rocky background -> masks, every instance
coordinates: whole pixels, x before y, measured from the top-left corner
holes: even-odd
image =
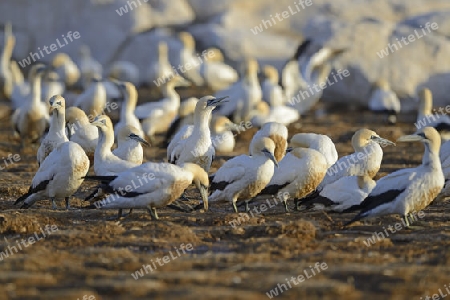
[[[70,31],[80,32],[80,38],[45,56],[41,61],[48,62],[57,52],[65,52],[77,60],[79,47],[83,44],[89,45],[95,58],[107,67],[113,60],[128,60],[139,66],[142,82],[146,81],[145,75],[149,65],[155,58],[157,42],[162,39],[167,40],[171,49],[171,63],[177,64],[174,54],[181,45],[176,35],[179,31],[188,31],[194,35],[199,51],[212,46],[222,49],[229,63],[238,68],[245,57],[255,57],[263,64],[272,64],[279,68],[295,51],[298,44],[305,38],[311,38],[315,43],[349,49],[340,59],[339,65],[349,70],[350,76],[324,90],[325,101],[343,101],[347,103],[366,103],[373,82],[381,77],[386,78],[405,103],[413,105],[417,89],[424,86],[430,87],[435,96],[435,106],[449,104],[450,82],[450,1],[446,0],[311,0],[311,5],[302,7],[299,0],[219,0],[56,0],[1,0],[0,5],[0,23],[12,22],[17,41],[13,57],[19,61],[46,45],[52,44]],[[416,31],[423,34],[420,38],[381,59],[377,53]],[[289,16],[257,34],[251,30],[282,11],[289,11]],[[439,28],[424,35],[421,31],[427,22],[435,22]]]

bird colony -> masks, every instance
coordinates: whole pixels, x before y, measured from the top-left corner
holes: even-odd
[[[436,198],[443,199],[450,195],[450,119],[447,115],[433,113],[432,91],[426,87],[418,92],[417,120],[410,133],[393,141],[381,136],[371,128],[359,128],[345,142],[355,151],[347,156],[339,155],[330,136],[312,132],[290,133],[288,128],[297,128],[302,116],[309,114],[322,96],[322,90],[313,90],[311,86],[323,86],[345,49],[332,49],[306,40],[292,51],[293,55],[284,65],[280,72],[271,65],[260,66],[255,59],[248,58],[239,71],[228,65],[220,49],[197,49],[194,38],[185,31],[178,36],[184,46],[177,55],[182,64],[194,61],[200,53],[213,53],[203,63],[182,73],[174,73],[169,58],[169,44],[159,42],[155,63],[148,67],[148,89],[137,89],[138,68],[130,62],[118,61],[107,68],[93,58],[87,45],[80,47],[78,63],[66,54],[58,52],[49,65],[37,63],[30,67],[26,80],[11,55],[16,41],[11,26],[5,26],[4,40],[0,63],[0,85],[2,97],[8,100],[12,111],[11,130],[15,135],[20,152],[31,147],[35,152],[38,169],[30,183],[28,191],[14,202],[18,209],[34,209],[38,201],[50,201],[52,209],[60,209],[58,201],[65,200],[65,209],[117,210],[119,218],[124,218],[134,210],[147,210],[153,220],[158,219],[157,209],[168,207],[188,213],[197,210],[202,213],[219,214],[215,209],[220,203],[228,203],[229,214],[250,210],[250,206],[271,197],[281,197],[286,212],[301,214],[309,210],[323,210],[331,213],[349,213],[346,227],[362,219],[394,214],[402,217],[409,226],[408,216],[427,208]],[[374,180],[383,162],[383,147],[396,147],[397,143],[419,143],[424,145],[422,165],[396,170],[378,180]],[[384,78],[374,81],[368,105],[371,112],[380,114],[388,126],[395,126],[401,103]],[[245,153],[235,153],[235,137],[250,126],[257,129]],[[71,198],[81,188],[88,189],[87,181],[91,183],[86,205],[79,207],[70,207]],[[179,90],[197,86],[210,93],[182,99]],[[162,162],[145,155],[148,149],[159,147],[167,152]],[[196,206],[186,205],[188,188],[197,190]],[[144,102],[139,93],[150,93],[160,98],[156,101]],[[217,155],[228,157],[215,162]],[[211,172],[213,162],[220,166]],[[295,95],[308,95],[301,99]]]

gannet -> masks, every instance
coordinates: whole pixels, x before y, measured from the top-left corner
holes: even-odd
[[[228,88],[216,93],[215,97],[220,97],[227,95],[233,100],[229,102],[221,107],[216,113],[227,117],[235,123],[239,123],[242,121],[249,121],[251,117],[251,114],[254,108],[262,99],[262,93],[260,84],[258,78],[258,62],[254,59],[248,59],[245,65],[245,76]]]
[[[274,173],[274,165],[278,166],[277,162],[274,156],[275,144],[271,139],[264,137],[253,143],[250,147],[252,147],[251,152],[255,154],[251,156],[245,155],[241,155],[233,158],[224,163],[212,177],[210,188],[211,194],[209,198],[210,202],[224,201],[228,201],[232,203],[235,212],[238,212],[236,204],[237,200],[245,200],[246,204],[246,210],[249,211],[248,202],[260,192],[270,181]]]
[[[36,201],[47,198],[51,198],[52,208],[56,209],[55,199],[65,198],[66,209],[70,209],[69,201],[69,197],[73,195],[83,182],[83,178],[87,173],[89,169],[89,160],[82,148],[77,143],[69,142],[61,143],[57,148],[52,151],[42,163],[32,180],[31,185],[27,193],[17,199],[14,204],[18,204],[23,202],[21,208],[28,208],[33,205]]]
[[[265,188],[261,191],[261,195],[280,195],[284,202],[286,212],[289,211],[287,203],[287,199],[301,199],[313,192],[325,176],[327,168],[327,162],[323,154],[318,151],[313,149],[303,148],[298,147],[293,149],[284,156],[270,181]]]
[[[162,91],[164,98],[156,102],[147,103],[139,106],[136,108],[135,113],[138,118],[142,120],[142,127],[145,134],[151,142],[155,134],[167,132],[171,124],[175,120],[180,104],[180,96],[175,90],[175,86],[186,86],[191,84],[180,76],[177,75],[172,78],[162,86]]]
[[[99,138],[97,147],[94,154],[94,171],[96,175],[101,176],[111,176],[116,175],[124,170],[132,168],[140,164],[138,164],[124,160],[118,157],[111,152],[111,148],[114,143],[114,137],[113,126],[110,118],[104,115],[99,115],[101,116],[97,116],[91,124],[98,127],[99,134]]]
[[[13,50],[16,42],[15,37],[12,32],[12,27],[10,23],[6,23],[4,31],[4,43],[0,58],[0,91],[3,96],[10,99],[14,86],[14,81],[13,74],[11,68],[11,62]]]
[[[44,74],[42,78],[41,98],[43,102],[48,103],[49,100],[52,96],[57,95],[63,95],[65,91],[65,85],[62,81],[61,83],[59,76],[56,72],[51,70],[47,70]]]
[[[79,66],[81,77],[81,82],[84,89],[87,89],[90,85],[93,78],[101,78],[103,74],[103,69],[101,64],[91,56],[90,48],[86,45],[82,45],[79,49]]]
[[[137,66],[131,62],[129,61],[115,61],[111,66],[108,71],[108,78],[111,78],[118,81],[129,82],[133,83],[135,85],[139,83],[139,70]]]
[[[74,106],[81,108],[90,118],[92,118],[103,113],[106,105],[106,92],[105,87],[103,83],[99,77],[92,76],[89,87],[81,94],[76,98]]]
[[[275,150],[274,154],[277,161],[281,161],[284,156],[286,152],[287,146],[288,131],[285,125],[275,122],[271,122],[263,125],[262,127],[253,137],[249,147],[250,155],[254,155],[252,151],[254,143],[263,137],[267,137],[273,140],[275,144]]]
[[[196,106],[194,120],[194,125],[190,125],[192,129],[190,135],[186,136],[187,127],[182,128],[174,137],[167,149],[167,158],[169,162],[179,165],[187,162],[196,163],[208,172],[211,166],[215,152],[211,139],[211,135],[209,125],[209,118],[213,109],[217,106],[224,102],[227,97],[217,98],[210,96],[205,96],[199,100]]]
[[[417,120],[415,124],[416,129],[419,130],[424,127],[432,127],[436,129],[439,133],[443,142],[450,140],[450,117],[444,114],[440,114],[436,112],[432,114],[433,105],[432,92],[427,88],[423,88],[419,93],[419,106],[418,111]],[[442,112],[442,107],[439,111]]]
[[[204,63],[200,64],[200,68],[199,72],[203,79],[206,86],[211,90],[215,92],[228,88],[232,84],[238,80],[239,76],[236,70],[235,70],[230,66],[224,63],[224,58],[222,52],[217,48],[211,48],[204,51],[208,54],[204,59]]]
[[[178,112],[178,116],[174,119],[170,126],[165,135],[165,141],[167,146],[174,134],[180,130],[180,129],[186,125],[194,125],[194,120],[195,108],[197,103],[199,99],[195,97],[189,97],[181,102]]]
[[[278,85],[279,79],[278,72],[276,68],[270,65],[266,65],[263,69],[263,73],[265,78],[262,84],[262,99],[266,102],[272,107],[282,105],[286,102],[285,101],[284,94],[282,88]]]
[[[51,62],[51,66],[53,67],[67,87],[73,86],[77,83],[80,78],[80,71],[77,66],[71,58],[65,53],[56,53]]]
[[[43,135],[49,124],[49,115],[47,105],[41,101],[41,76],[45,69],[43,65],[39,64],[35,64],[30,71],[33,75],[32,92],[20,107],[16,109],[12,117],[12,122],[15,132],[18,133],[21,139],[21,147],[23,148],[26,139],[34,142],[40,139]]]
[[[415,168],[402,169],[394,172],[378,180],[376,186],[369,195],[360,205],[352,207],[349,210],[361,209],[360,213],[349,222],[345,226],[350,224],[363,218],[392,214],[398,214],[404,217],[406,226],[409,226],[408,215],[412,213],[416,213],[426,208],[440,192],[444,185],[444,178],[439,157],[439,151],[441,140],[438,132],[433,127],[426,127],[413,134],[400,137],[396,142],[407,142],[420,141],[425,144],[425,149],[421,165]]]
[[[49,101],[50,105],[50,109],[52,113],[50,126],[48,134],[44,137],[37,152],[37,160],[39,165],[41,165],[45,158],[59,145],[70,140],[66,137],[65,127],[65,99],[60,95],[56,95],[51,97]]]
[[[308,148],[316,150],[323,154],[327,162],[327,166],[328,168],[334,164],[338,159],[338,154],[335,146],[331,139],[326,135],[311,133],[300,133],[293,135],[290,141],[290,146],[294,148],[299,147]]]
[[[358,205],[366,198],[376,185],[376,183],[372,178],[367,175],[360,176],[345,176],[330,184],[326,185],[317,197],[311,198],[305,201],[301,201],[300,206],[306,206],[307,209],[312,208],[318,209],[319,208],[326,208],[336,212],[341,212],[355,205]]]
[[[368,105],[370,110],[375,112],[388,114],[388,121],[392,124],[396,123],[396,117],[401,109],[401,105],[399,100],[396,94],[390,88],[389,84],[386,80],[381,78],[374,84]]]
[[[190,81],[197,86],[204,86],[204,81],[200,73],[199,66],[202,62],[198,56],[196,56],[195,41],[191,34],[187,32],[182,32],[178,35],[183,45],[180,54],[180,64],[185,67],[185,72],[182,73],[182,76],[186,78]],[[186,67],[190,64],[191,68]]]
[[[126,125],[120,129],[117,135],[118,147],[111,152],[118,157],[124,160],[137,164],[142,164],[143,160],[143,148],[141,144],[148,146],[150,145],[144,139],[138,135],[139,130],[135,128],[131,125]]]
[[[355,152],[349,155],[342,157],[326,171],[327,173],[317,189],[321,191],[325,186],[334,182],[340,178],[346,176],[357,176],[368,175],[371,179],[376,175],[380,167],[383,155],[383,151],[380,144],[384,146],[389,145],[395,145],[395,143],[380,137],[376,132],[364,128],[356,131],[352,138],[352,145],[355,151]]]
[[[69,136],[68,137],[70,141],[78,143],[83,149],[91,161],[91,165],[93,165],[94,159],[94,155],[98,142],[98,131],[97,127],[91,124],[89,119],[83,110],[76,107],[70,107],[66,109],[66,124],[67,122]]]
[[[194,183],[199,190],[203,201],[204,209],[208,211],[208,190],[209,182],[207,173],[200,167],[196,164],[188,163],[178,166],[167,163],[156,163],[150,162],[120,173],[115,176],[111,176],[104,178],[100,176],[95,178],[104,182],[102,189],[111,194],[106,199],[97,202],[90,206],[91,208],[110,209],[124,209],[147,208],[153,219],[158,219],[156,209],[164,207],[170,204],[180,197],[190,184]]]
[[[176,70],[172,69],[169,59],[169,52],[167,43],[161,40],[158,44],[158,57],[157,61],[150,64],[147,74],[148,81],[151,86],[155,85],[156,87],[160,87],[166,78],[173,76]]]
[[[231,129],[235,129],[237,125],[233,124],[229,119],[223,116],[213,116],[211,122],[211,136],[212,144],[215,149],[215,151],[223,153],[228,153],[233,151],[235,144],[234,134]]]
[[[283,87],[285,96],[288,101],[301,89],[307,89],[308,85],[303,78],[300,72],[300,58],[304,57],[304,53],[309,47],[312,41],[308,39],[299,44],[295,53],[285,64],[282,68],[281,73],[281,86]]]
[[[138,119],[134,113],[138,99],[138,94],[135,86],[130,82],[118,82],[117,85],[123,96],[124,100],[121,107],[120,116],[120,121],[115,125],[114,130],[116,134],[124,127],[128,125],[133,126],[137,130],[136,134],[143,137],[144,133],[141,124]]]

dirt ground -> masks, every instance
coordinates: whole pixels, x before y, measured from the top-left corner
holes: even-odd
[[[28,148],[19,154],[18,141],[11,133],[9,113],[3,107],[0,125],[0,163],[5,169],[0,172],[0,251],[6,251],[24,238],[41,237],[35,243],[22,248],[0,261],[0,299],[267,299],[270,290],[280,287],[278,299],[422,299],[450,288],[450,228],[449,224],[450,206],[448,202],[435,203],[425,210],[418,230],[403,229],[368,247],[366,239],[401,220],[396,216],[388,216],[358,223],[343,229],[342,224],[351,219],[354,214],[340,214],[318,211],[285,213],[283,205],[279,204],[233,228],[229,223],[237,218],[230,204],[212,204],[208,212],[199,211],[184,213],[167,208],[158,210],[160,220],[152,221],[148,212],[137,210],[121,221],[107,220],[118,212],[80,209],[88,204],[82,200],[92,189],[93,183],[85,183],[71,201],[73,209],[66,211],[62,200],[58,210],[51,210],[49,201],[40,201],[29,210],[20,210],[12,204],[16,198],[26,191],[37,168],[35,155],[37,148]],[[396,126],[386,125],[382,118],[362,109],[319,104],[316,109],[298,123],[289,127],[290,136],[301,131],[328,134],[336,144],[340,156],[352,153],[350,139],[354,131],[362,127],[373,129],[381,136],[395,141],[399,136],[413,132],[414,114],[401,115]],[[398,169],[420,165],[423,147],[420,143],[404,144],[386,148],[378,178]],[[247,152],[247,144],[256,130],[252,129],[239,135],[235,153],[225,156],[217,155],[212,172],[231,156]],[[145,150],[146,161],[163,161],[166,149],[154,145]],[[155,267],[136,280],[133,276],[144,264]],[[21,155],[17,163],[5,165],[4,159],[9,153]],[[198,193],[193,188],[186,193],[194,205],[199,199]],[[42,231],[52,227],[57,229],[43,237]],[[250,206],[261,206],[261,201]],[[301,283],[299,275],[305,275]]]

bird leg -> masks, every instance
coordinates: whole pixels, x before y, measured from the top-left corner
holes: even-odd
[[[245,209],[246,213],[249,213],[250,212],[249,201],[250,203],[252,199],[247,199],[249,200],[245,200]]]
[[[300,200],[296,198],[294,199],[295,209],[296,211],[300,211],[300,206],[301,208],[300,201]]]
[[[285,208],[285,211],[286,213],[290,212],[290,211],[287,204],[287,198],[284,198],[283,200]]]
[[[69,210],[71,208],[69,202],[69,197],[65,197],[66,210]]]
[[[234,213],[238,213],[238,210],[236,205],[236,201],[233,199],[232,203],[234,211],[236,212]]]
[[[50,199],[51,201],[53,211],[54,210],[58,209],[57,208],[56,201],[55,203],[55,198],[54,197]]]
[[[151,216],[153,220],[158,220],[158,216],[156,210],[156,208],[148,206],[147,209]]]

